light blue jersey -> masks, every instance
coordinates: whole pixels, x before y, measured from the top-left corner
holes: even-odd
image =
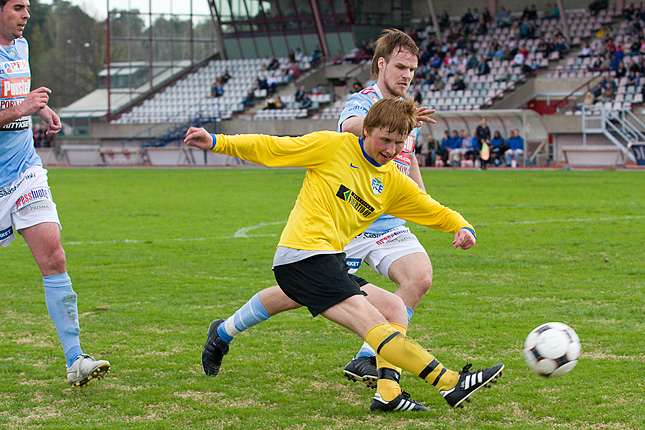
[[[351,117],[357,116],[364,117],[374,103],[383,98],[382,92],[376,84],[351,95],[350,98],[340,116],[338,124],[338,132],[342,132],[342,125],[344,121]],[[416,142],[422,129],[419,127],[414,129],[410,134],[407,139],[403,150],[393,161],[400,171],[409,176],[411,161],[415,153]],[[405,220],[385,214],[383,214],[364,231],[374,234],[381,234],[394,228],[405,224]]]
[[[33,137],[30,118],[26,116],[18,119],[0,128],[0,190],[8,186],[17,179],[24,171],[33,166],[42,164],[34,148]],[[20,104],[30,91],[31,78],[28,57],[28,45],[26,40],[22,37],[15,40],[11,46],[0,46],[0,109],[5,109]]]

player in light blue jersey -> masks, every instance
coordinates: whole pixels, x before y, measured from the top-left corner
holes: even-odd
[[[432,268],[430,260],[425,250],[416,237],[405,225],[405,220],[384,214],[345,247],[349,272],[354,273],[364,261],[377,272],[396,283],[399,288],[396,292],[404,301],[410,319],[419,303],[432,284]],[[378,41],[371,67],[371,75],[378,79],[374,85],[352,94],[340,116],[338,124],[338,131],[360,134],[365,116],[373,104],[384,97],[405,97],[418,63],[418,48],[409,36],[397,30],[386,30]],[[364,343],[356,357],[344,368],[344,375],[351,380],[364,382],[369,386],[374,386],[378,380],[374,352],[370,346]],[[401,172],[409,176],[425,191],[425,188],[415,153],[416,144],[421,130],[421,121],[408,137],[404,148],[394,161]],[[435,111],[420,107],[419,112],[420,120],[435,123],[427,116]]]
[[[61,225],[47,180],[47,172],[35,150],[30,117],[37,113],[48,127],[47,135],[57,133],[61,128],[60,119],[47,105],[51,91],[44,87],[30,91],[31,78],[27,42],[21,35],[29,17],[29,0],[0,0],[0,246],[6,247],[16,238],[16,232],[22,235],[29,247],[42,274],[48,312],[56,328],[65,354],[67,369],[67,380],[73,386],[86,385],[92,378],[102,378],[109,370],[109,362],[102,360],[97,360],[82,352],[79,341],[77,299],[66,270],[66,261],[60,234]]]

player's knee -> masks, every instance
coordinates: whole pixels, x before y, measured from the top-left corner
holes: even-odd
[[[424,272],[413,278],[406,287],[410,293],[414,295],[420,299],[425,295],[430,288],[432,284],[432,271],[424,271]]]
[[[65,252],[61,245],[53,248],[49,254],[48,263],[47,265],[49,269],[55,273],[62,273],[66,271],[66,259]]]

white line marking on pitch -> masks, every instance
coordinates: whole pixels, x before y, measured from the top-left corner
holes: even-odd
[[[144,239],[132,239],[99,241],[82,241],[64,242],[63,245],[94,245],[117,244],[135,244],[155,242],[181,242],[202,241],[260,237],[274,237],[278,234],[258,234],[248,235],[249,232],[263,227],[275,225],[285,224],[287,221],[280,221],[269,223],[261,223],[254,226],[245,227],[238,230],[231,236],[188,238],[178,238],[170,239],[166,238]],[[485,226],[505,224],[516,225],[567,222],[580,222],[605,221],[643,219],[645,215],[641,216],[608,217],[596,218],[575,218],[519,221],[506,221],[475,223],[475,225]]]

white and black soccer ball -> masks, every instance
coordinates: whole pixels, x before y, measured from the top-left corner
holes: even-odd
[[[527,336],[524,347],[524,358],[529,368],[539,375],[550,378],[558,377],[570,372],[577,363],[581,353],[581,344],[578,336],[572,328],[565,324],[557,322],[548,322],[536,328]]]

